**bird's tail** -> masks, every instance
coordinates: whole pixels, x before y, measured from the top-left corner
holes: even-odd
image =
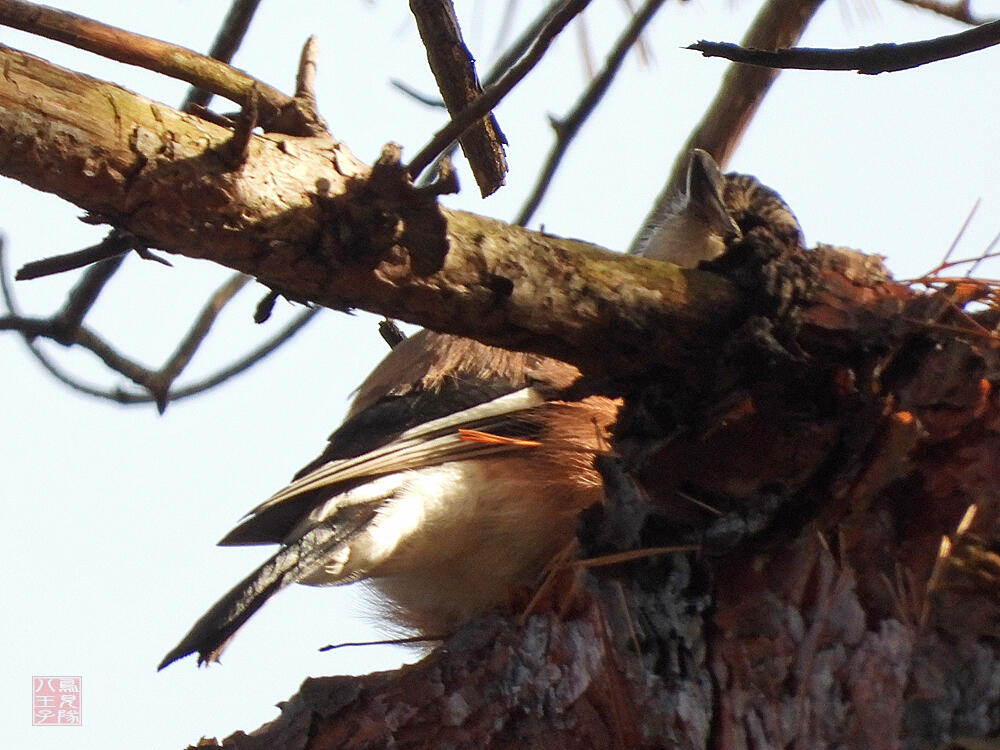
[[[348,522],[342,513],[335,524],[325,524],[315,527],[293,542],[283,547],[255,571],[235,586],[198,620],[181,642],[165,656],[157,669],[161,670],[173,662],[195,652],[199,654],[199,666],[217,660],[234,634],[268,599],[289,584],[308,578],[324,568],[324,578],[332,583],[336,582],[337,568],[343,566],[349,553],[349,542],[355,532],[370,522],[375,509],[359,505],[351,515],[356,516]],[[346,578],[341,582],[346,583],[354,579]]]

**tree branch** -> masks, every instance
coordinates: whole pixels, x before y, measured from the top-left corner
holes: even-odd
[[[16,272],[16,280],[28,280],[61,273],[91,265],[100,261],[123,256],[132,248],[135,239],[113,231],[98,244],[74,252],[62,254],[27,263]]]
[[[559,9],[564,0],[550,0],[548,5],[521,34],[496,60],[483,80],[484,86],[489,87],[498,81],[528,50],[545,28],[550,19]],[[418,185],[428,182],[437,171],[437,165],[452,155],[457,147],[457,143],[453,142],[439,154],[417,182]],[[444,103],[439,99],[433,99],[422,95],[404,83],[394,81],[392,84],[408,95],[427,106],[443,109]],[[431,177],[427,177],[429,170]]]
[[[801,48],[780,49],[773,51],[755,49],[727,43],[700,41],[687,47],[708,57],[721,57],[739,63],[781,69],[825,70],[834,71],[856,71],[860,74],[872,75],[909,69],[967,54],[1000,44],[1000,20],[954,34],[921,41],[899,44],[885,43],[849,49]]]
[[[976,16],[972,13],[970,0],[958,0],[953,3],[947,3],[940,0],[900,0],[905,4],[918,8],[931,11],[940,15],[971,25],[978,25],[988,20]]]
[[[224,21],[208,54],[212,58],[228,64],[239,48],[248,30],[251,21],[259,5],[260,0],[234,0]],[[182,111],[191,111],[192,107],[207,107],[211,100],[212,94],[206,90],[195,87],[188,93],[181,107]]]
[[[591,0],[565,0],[564,4],[548,19],[526,54],[494,83],[488,86],[481,95],[469,104],[432,138],[411,161],[408,168],[411,176],[415,177],[432,162],[471,126],[494,108],[534,67],[542,58],[550,45],[568,23],[586,8]]]
[[[311,121],[307,113],[301,112],[295,99],[228,65],[185,48],[104,24],[78,15],[18,0],[0,0],[0,24],[58,41],[122,62],[151,70],[176,78],[245,106],[256,96],[261,112],[261,123],[267,129],[291,134],[306,135],[322,132],[322,126]]]
[[[172,358],[158,371],[152,371],[119,354],[98,336],[82,325],[82,319],[105,283],[119,266],[123,256],[100,261],[90,268],[71,293],[65,306],[57,315],[44,319],[22,316],[10,287],[4,259],[3,246],[0,241],[0,294],[10,314],[0,317],[0,331],[15,331],[21,334],[31,354],[55,378],[74,390],[92,396],[130,405],[156,403],[162,412],[167,404],[208,390],[253,366],[298,333],[322,308],[314,308],[303,312],[276,334],[241,358],[204,379],[172,390],[173,382],[190,360],[195,350],[200,346],[219,311],[246,282],[248,277],[237,274],[215,293]],[[66,346],[77,345],[90,351],[104,361],[109,368],[132,380],[145,389],[144,393],[120,388],[106,389],[85,383],[63,371],[40,349],[35,340],[44,337]]]
[[[144,244],[197,258],[207,258],[255,277],[280,293],[333,308],[356,307],[505,347],[546,353],[595,371],[624,374],[638,367],[675,366],[686,351],[731,322],[738,297],[730,285],[715,275],[617,254],[588,244],[537,233],[471,214],[438,209],[432,189],[414,189],[390,153],[370,169],[329,138],[298,138],[273,134],[250,138],[247,161],[235,170],[219,153],[232,135],[229,131],[120,89],[16,51],[0,48],[6,74],[0,82],[0,149],[3,174],[42,190],[53,192],[135,235]]]
[[[473,58],[464,42],[451,0],[410,0],[410,9],[415,18],[418,30],[426,50],[429,64],[449,113],[453,117],[479,96],[482,91]],[[480,120],[469,127],[459,140],[483,197],[490,195],[503,185],[508,169],[503,147],[506,141],[493,114],[489,113]]]
[[[610,52],[600,73],[590,83],[568,115],[552,123],[556,136],[556,140],[540,172],[534,188],[513,223],[524,225],[528,223],[539,205],[563,157],[576,135],[609,89],[626,56],[665,0],[648,0],[645,4],[635,13]]]
[[[8,308],[14,314],[2,320],[3,329],[21,331],[27,348],[52,375],[77,391],[122,403],[147,403],[154,399],[161,412],[169,401],[199,392],[250,366],[297,332],[311,316],[311,311],[252,353],[201,382],[178,389],[173,388],[174,382],[187,365],[208,334],[215,317],[221,309],[250,278],[239,274],[215,293],[174,355],[157,371],[150,370],[115,352],[113,348],[83,326],[83,320],[106,284],[119,268],[126,252],[135,248],[141,257],[164,262],[137,243],[134,237],[115,229],[97,246],[27,264],[17,274],[17,279],[29,279],[91,265],[70,293],[63,308],[46,319],[29,319],[19,315],[6,276],[0,279]],[[79,345],[99,355],[108,367],[142,386],[150,395],[123,390],[120,386],[111,391],[90,386],[63,372],[49,360],[36,343],[36,337],[50,338],[65,346]],[[212,49],[212,57],[228,62],[239,45],[259,0],[235,0]],[[312,36],[304,47],[295,94],[301,109],[312,112],[315,123],[323,122],[316,113],[313,83],[315,72],[316,44]],[[207,103],[212,94],[194,87],[185,102],[185,107]],[[120,363],[124,369],[114,369]]]

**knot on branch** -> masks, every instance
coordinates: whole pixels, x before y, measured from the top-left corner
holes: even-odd
[[[303,137],[321,136],[327,133],[326,123],[316,110],[314,101],[304,97],[296,97],[275,110],[264,113],[261,117],[261,124],[267,132],[274,132]]]
[[[400,160],[401,150],[397,144],[388,144],[366,178],[349,180],[343,195],[330,198],[319,196],[324,216],[323,253],[337,264],[353,265],[370,270],[383,263],[404,268],[418,277],[426,277],[442,269],[448,249],[447,222],[437,203],[437,195],[458,186],[450,170],[443,170],[439,180],[423,188],[415,187]]]

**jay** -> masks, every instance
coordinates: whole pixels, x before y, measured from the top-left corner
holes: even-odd
[[[219,544],[226,545],[278,544],[278,551],[219,600],[164,659],[160,668],[197,651],[200,664],[216,660],[235,633],[265,602],[288,584],[335,585],[368,580],[388,618],[403,628],[431,637],[446,635],[482,612],[507,603],[516,588],[531,585],[555,555],[574,539],[579,512],[603,499],[602,479],[594,466],[596,456],[610,451],[610,432],[621,402],[597,394],[569,401],[559,396],[581,376],[574,366],[540,355],[500,350],[469,339],[424,330],[399,343],[362,383],[342,426],[331,435],[326,449],[284,488],[251,511]],[[794,217],[777,194],[747,175],[722,175],[707,152],[692,153],[686,190],[640,239],[639,254],[689,267],[720,255],[754,222],[766,221],[798,233]]]

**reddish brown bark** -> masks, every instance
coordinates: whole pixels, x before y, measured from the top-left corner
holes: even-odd
[[[752,315],[726,338],[706,344],[700,373],[652,373],[634,382],[615,436],[620,457],[605,467],[610,502],[582,523],[584,556],[698,540],[699,554],[657,555],[584,573],[580,590],[563,574],[526,621],[516,613],[498,614],[468,626],[421,662],[395,673],[307,681],[276,722],[222,743],[227,747],[429,747],[452,742],[456,747],[885,748],[935,747],[961,736],[986,736],[1000,729],[1000,662],[997,650],[1000,412],[995,390],[1000,360],[986,329],[959,310],[981,286],[919,294],[888,280],[876,260],[827,248],[792,252],[760,264],[773,249],[751,243],[744,256],[713,269],[740,281]],[[978,510],[968,527],[957,528],[972,503]],[[948,557],[938,554],[945,536],[953,542]]]

